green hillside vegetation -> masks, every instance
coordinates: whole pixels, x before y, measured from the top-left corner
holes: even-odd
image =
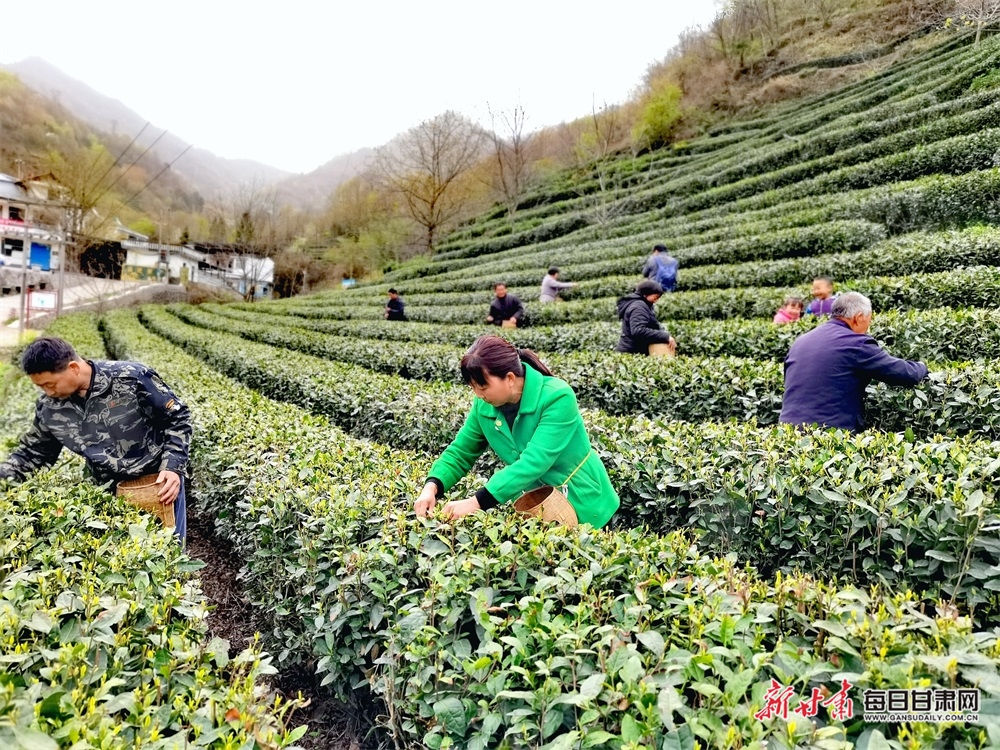
[[[583,227],[578,216],[566,216],[561,204],[539,211],[539,202],[574,201],[589,208],[586,224],[599,224],[608,232],[621,213],[635,213],[623,203],[646,200],[659,204],[668,195],[683,195],[696,185],[682,181],[667,192],[658,191],[656,167],[674,163],[671,178],[680,179],[687,171],[685,154],[743,141],[742,133],[731,131],[734,116],[751,123],[765,105],[825,96],[832,89],[880,74],[893,64],[933,48],[971,24],[970,0],[728,0],[705,28],[687,30],[665,59],[651,66],[629,100],[621,103],[596,103],[590,113],[573,121],[538,129],[524,109],[492,114],[493,132],[486,139],[487,156],[470,171],[471,179],[457,182],[444,192],[464,207],[449,223],[451,227],[481,213],[495,200],[494,217],[505,218],[491,233],[508,235],[498,246],[523,248],[547,237],[554,228],[538,224],[553,212],[564,215],[562,233]],[[808,160],[792,127],[772,141],[773,149],[751,157],[747,165],[726,164],[710,176],[719,186],[738,179],[735,189],[750,193],[799,182],[808,175],[870,161],[876,156],[902,151],[891,137],[913,138],[916,123],[937,124],[954,135],[976,133],[956,121],[967,110],[949,100],[939,109],[935,100],[905,111],[884,113],[886,128],[876,115],[861,122],[839,121],[843,129],[824,134],[825,141],[810,141]],[[332,196],[322,224],[328,234],[311,240],[315,252],[338,264],[347,276],[362,277],[381,268],[398,268],[400,261],[427,249],[401,195],[387,189],[378,168],[347,182]],[[991,79],[988,73],[971,88],[990,99]],[[843,174],[844,182],[864,184],[865,175]],[[675,155],[655,150],[665,145],[677,148]],[[714,136],[710,145],[697,139],[708,132]],[[772,123],[781,123],[781,116],[768,115]],[[694,200],[716,200],[711,193]],[[793,169],[775,169],[794,162]]]
[[[65,187],[73,204],[96,209],[101,219],[88,230],[103,235],[113,229],[115,216],[127,225],[134,224],[148,233],[155,225],[147,220],[138,224],[144,217],[163,217],[168,211],[178,226],[195,225],[204,207],[204,198],[168,170],[157,176],[166,165],[146,156],[136,161],[144,150],[134,145],[126,152],[131,140],[130,136],[95,132],[55,102],[39,95],[24,85],[12,74],[0,70],[0,171],[14,176],[49,178]],[[124,151],[125,157],[115,163]],[[142,190],[155,177],[148,189]]]
[[[464,748],[867,748],[967,750],[1000,745],[1000,556],[997,478],[1000,468],[1000,251],[1000,112],[995,105],[1000,36],[947,35],[851,85],[715,124],[704,136],[555,173],[511,207],[498,203],[443,238],[434,255],[353,288],[260,304],[177,306],[113,313],[102,324],[109,351],[153,364],[192,403],[197,423],[199,500],[241,558],[245,581],[279,665],[306,665],[332,695],[379,714],[384,740],[399,747]],[[497,333],[535,350],[577,393],[589,432],[623,502],[606,533],[547,528],[500,508],[453,523],[415,520],[411,503],[434,457],[449,443],[468,413],[471,394],[459,381],[457,360],[478,335]],[[787,293],[806,296],[813,276],[825,273],[872,298],[877,312],[871,333],[894,355],[927,361],[932,375],[914,389],[870,387],[867,433],[794,429],[776,423],[782,395],[781,361],[795,337],[817,324],[813,319],[778,328],[769,320]],[[619,336],[614,300],[633,287],[653,242],[664,242],[681,261],[678,290],[657,303],[658,315],[679,341],[675,359],[623,357],[610,351]],[[919,688],[981,690],[978,721],[864,723],[861,690]],[[799,698],[853,687],[854,713],[756,719],[772,679],[791,687]],[[505,281],[526,301],[532,325],[503,332],[484,323],[494,281]],[[548,306],[535,302],[539,281],[553,262],[578,286]],[[386,289],[403,292],[410,322],[382,320]],[[467,497],[496,466],[488,455],[453,494]]]

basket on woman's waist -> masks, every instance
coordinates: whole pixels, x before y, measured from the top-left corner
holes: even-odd
[[[649,345],[649,355],[655,357],[675,357],[675,349],[667,343],[653,343]]]
[[[161,501],[158,494],[163,485],[155,483],[159,474],[151,474],[136,478],[122,481],[118,483],[116,492],[117,496],[124,499],[135,507],[150,513],[159,518],[165,527],[172,529],[175,525],[174,506]]]
[[[523,494],[514,503],[515,511],[525,515],[538,517],[547,522],[555,522],[570,528],[578,527],[578,518],[574,508],[564,493],[555,487],[549,486],[543,486]],[[569,482],[576,475],[594,452],[590,451],[565,480],[561,486],[568,491]]]
[[[522,495],[514,502],[514,509],[521,514],[540,518],[547,522],[555,522],[570,528],[578,526],[578,519],[575,510],[566,497],[559,489],[549,486],[543,486]]]

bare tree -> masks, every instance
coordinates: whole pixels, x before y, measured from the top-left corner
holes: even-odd
[[[465,178],[483,152],[484,132],[467,119],[452,111],[446,112],[423,122],[376,152],[376,165],[389,187],[402,196],[410,217],[422,228],[426,250],[432,253],[437,236],[467,208],[470,196]]]
[[[533,169],[535,142],[532,134],[525,132],[526,114],[522,105],[518,104],[511,111],[495,111],[487,104],[487,109],[490,117],[494,167],[493,174],[493,187],[500,196],[507,208],[509,218],[513,219],[521,198],[530,186],[534,176]]]
[[[628,211],[631,188],[626,184],[621,171],[615,161],[609,158],[628,141],[629,126],[621,106],[604,104],[599,110],[595,102],[586,126],[576,142],[577,170],[586,178],[579,192],[589,205],[594,222],[603,227],[616,217]],[[596,190],[589,187],[596,181]]]
[[[252,301],[255,293],[268,277],[273,277],[274,262],[273,258],[288,239],[279,232],[278,223],[279,214],[276,202],[276,192],[259,178],[238,185],[230,192],[226,206],[228,215],[228,224],[234,228],[230,244],[232,251],[226,259],[230,270],[239,282],[239,291],[248,301]]]
[[[976,30],[974,45],[978,46],[980,42],[983,28],[995,22],[1000,20],[1000,0],[956,0],[952,17],[948,17],[948,22],[953,23],[959,23],[965,26],[974,26]]]

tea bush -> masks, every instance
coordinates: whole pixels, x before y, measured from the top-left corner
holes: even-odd
[[[689,421],[734,419],[765,424],[776,424],[781,407],[783,381],[781,364],[771,361],[762,362],[728,357],[666,359],[628,356],[615,353],[587,352],[547,356],[547,364],[574,388],[580,403],[614,414],[664,415]],[[990,437],[1000,436],[1000,375],[990,363],[968,364],[934,372],[913,390],[871,385],[868,418],[872,426],[891,431],[909,429],[925,435],[942,432],[975,433]],[[464,349],[457,347],[326,336],[307,330],[241,322],[241,337],[308,353],[311,357],[282,354],[264,346],[253,353],[254,360],[283,359],[285,364],[322,378],[328,361],[346,362],[408,378],[461,383],[459,365]],[[216,336],[199,337],[198,331],[172,326],[161,311],[147,310],[143,317],[157,330],[185,347],[195,343],[211,352],[226,348],[230,320],[191,308],[174,308],[174,312],[189,322],[217,331]],[[234,365],[219,365],[226,371]]]
[[[268,656],[253,648],[230,659],[227,642],[207,637],[206,602],[191,573],[199,567],[185,556],[172,534],[160,529],[157,522],[94,486],[79,483],[67,470],[45,472],[16,487],[0,482],[0,570],[0,599],[4,602],[0,619],[0,704],[4,718],[0,725],[0,746],[7,748],[105,748],[186,746],[269,750],[292,746],[307,728],[286,732],[282,721],[291,706],[266,697],[261,679],[274,672]],[[31,419],[37,388],[25,377],[5,393],[0,410],[0,436],[12,447]],[[67,338],[83,357],[103,357],[104,343],[92,316],[61,317],[47,332]]]
[[[396,503],[395,478],[408,475],[413,460],[404,452],[395,457],[330,434],[310,416],[268,406],[266,400],[230,385],[212,370],[141,332],[128,313],[114,312],[108,320],[109,341],[157,367],[179,386],[210,432],[202,437],[201,468],[215,474],[210,503],[227,508],[224,526],[245,559],[257,602],[267,610],[290,659],[308,659],[338,695],[365,685],[386,701],[386,724],[398,742],[432,747],[619,746],[633,743],[760,747],[822,742],[833,748],[898,732],[895,726],[862,727],[859,723],[754,721],[771,677],[793,686],[797,695],[847,679],[856,687],[980,684],[987,692],[981,722],[994,733],[997,634],[975,632],[967,618],[922,613],[913,594],[864,591],[795,574],[768,582],[729,561],[703,557],[684,535],[658,536],[639,531],[611,533],[549,529],[502,514],[480,514],[455,525],[416,520]],[[960,748],[981,746],[980,727],[913,723],[905,729],[921,748],[945,741]],[[253,429],[233,421],[233,413],[252,413]]]

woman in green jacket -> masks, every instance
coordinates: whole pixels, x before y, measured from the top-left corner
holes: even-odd
[[[601,460],[590,444],[572,387],[554,376],[531,350],[518,349],[499,336],[484,336],[476,341],[461,360],[462,377],[477,397],[465,422],[455,438],[431,468],[430,475],[414,506],[418,515],[425,516],[434,508],[437,500],[466,474],[489,445],[505,463],[473,497],[446,503],[442,511],[453,520],[515,499],[527,491],[546,485],[560,488],[575,510],[578,521],[601,529],[619,507],[619,500]]]

